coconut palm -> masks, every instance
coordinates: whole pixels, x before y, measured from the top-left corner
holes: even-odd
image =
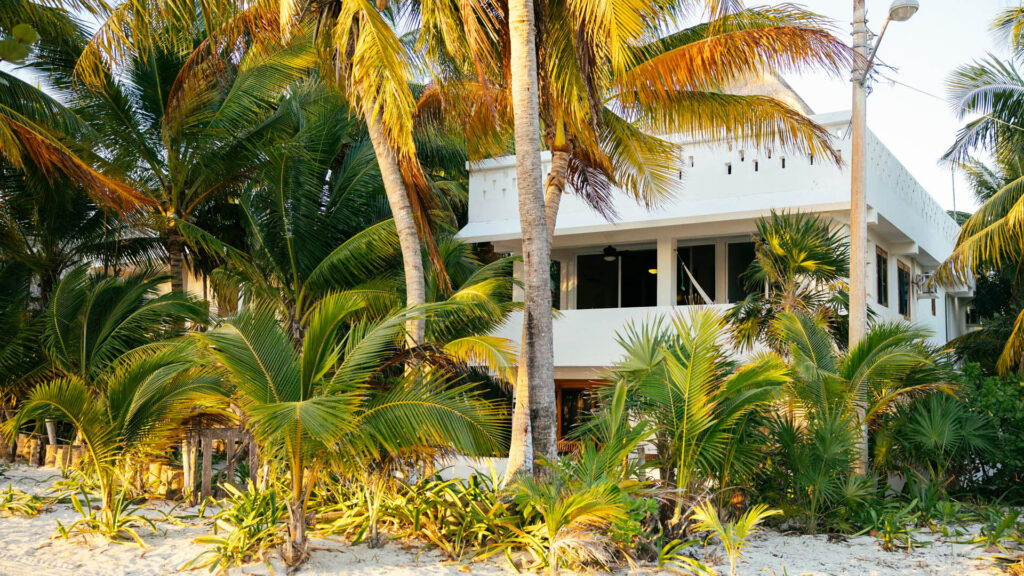
[[[107,171],[133,187],[153,205],[144,224],[160,236],[169,264],[172,290],[182,290],[185,266],[198,246],[190,245],[196,213],[211,203],[235,198],[261,159],[259,143],[266,141],[273,126],[268,123],[284,90],[310,73],[315,61],[310,34],[299,34],[289,45],[277,45],[262,36],[258,47],[251,36],[226,34],[221,28],[232,23],[233,10],[215,17],[202,11],[202,2],[167,3],[138,1],[122,3],[109,13],[99,29],[66,65],[51,72],[73,90],[74,107],[97,135]],[[244,30],[251,33],[259,27],[252,25]],[[145,4],[145,9],[137,13],[139,3]]]
[[[204,405],[211,406],[220,389],[219,377],[211,369],[202,367],[197,357],[198,350],[191,342],[155,342],[129,351],[105,362],[102,366],[86,374],[75,374],[54,378],[35,387],[7,431],[12,436],[24,423],[46,417],[70,422],[78,432],[87,452],[84,465],[96,483],[101,499],[101,508],[94,521],[96,526],[109,523],[119,488],[128,483],[132,473],[131,460],[163,452],[179,439],[181,427],[186,419],[199,413]],[[119,529],[106,535],[115,538],[130,530]]]
[[[669,7],[638,5],[593,8],[606,15],[622,9],[622,20],[597,18],[585,4],[553,1],[543,4],[544,18],[538,33],[540,115],[544,143],[551,152],[551,168],[544,185],[544,210],[549,244],[554,230],[560,200],[567,183],[598,211],[614,217],[610,202],[613,185],[648,206],[680,189],[679,146],[657,134],[681,133],[698,140],[733,138],[751,146],[785,148],[838,161],[827,132],[787,105],[770,97],[729,94],[729,87],[779,72],[819,68],[835,72],[845,69],[849,51],[830,33],[822,18],[792,7],[748,9],[733,13],[714,12],[715,18],[663,38],[659,24],[673,10]],[[478,67],[468,66],[469,81],[449,87],[439,82],[432,88],[438,99],[454,101],[453,114],[485,152],[493,148],[495,128],[507,132],[514,122],[506,68],[490,84],[479,81]],[[520,460],[520,445],[513,442],[513,469]],[[585,35],[574,32],[582,21],[589,32]],[[721,54],[721,58],[706,59],[708,49]],[[513,432],[521,439],[524,428],[518,423]],[[700,3],[681,2],[676,8],[692,7]],[[524,143],[516,139],[517,155]]]
[[[132,350],[161,339],[181,336],[185,322],[201,325],[207,321],[206,307],[195,300],[178,292],[160,293],[160,286],[168,281],[168,277],[141,270],[122,278],[99,276],[91,277],[87,267],[83,266],[70,271],[55,288],[44,315],[45,326],[40,340],[51,372],[59,376],[75,377],[84,382],[89,382],[108,369],[110,363]]]
[[[424,312],[412,310],[386,315],[382,320],[365,320],[363,298],[342,292],[327,295],[308,311],[307,327],[301,344],[295,344],[290,333],[267,307],[251,307],[217,329],[203,335],[213,354],[233,377],[241,408],[245,411],[250,429],[267,457],[280,464],[290,478],[289,519],[284,555],[287,564],[296,565],[306,557],[306,501],[318,475],[329,462],[346,471],[382,456],[430,446],[455,449],[470,455],[486,455],[500,448],[500,409],[478,397],[472,385],[451,383],[442,371],[414,370],[392,373],[388,361],[403,349],[404,327],[410,315]]]
[[[613,367],[611,378],[626,387],[632,413],[651,421],[661,478],[668,486],[676,489],[674,506],[663,510],[664,516],[673,511],[672,518],[662,518],[673,526],[683,521],[687,505],[702,497],[705,490],[725,490],[736,484],[735,479],[753,470],[758,461],[756,449],[743,441],[751,417],[758,409],[778,399],[787,380],[787,368],[780,358],[769,355],[759,356],[741,367],[732,361],[726,347],[728,325],[722,314],[709,310],[701,310],[686,318],[677,318],[667,330],[661,321],[626,328],[618,337],[625,358]]]
[[[405,307],[402,289],[405,276],[398,267],[397,232],[386,201],[381,179],[362,121],[352,116],[342,97],[319,84],[299,85],[282,104],[274,119],[288,135],[280,145],[263,147],[268,161],[258,169],[252,186],[241,195],[239,202],[249,244],[236,250],[201,235],[196,240],[209,242],[209,251],[225,253],[228,262],[213,272],[214,287],[222,291],[238,289],[246,301],[273,307],[286,322],[296,343],[302,341],[309,313],[326,294],[342,289],[365,300],[368,313],[379,317]],[[451,305],[418,322],[426,327],[416,351],[441,360],[484,365],[504,374],[514,362],[509,342],[488,335],[511,312],[511,262],[507,257],[483,266],[467,246],[447,234],[437,236],[443,274],[431,269],[425,277],[425,299],[433,302],[448,301]]]
[[[937,280],[948,283],[969,281],[972,275],[983,275],[1009,267],[1018,268],[1021,261],[1022,231],[1019,219],[1012,215],[1020,208],[1024,183],[1018,167],[1024,144],[1021,134],[1024,126],[1024,81],[1014,60],[1003,60],[990,56],[956,69],[948,81],[950,102],[965,124],[945,156],[947,160],[963,165],[976,190],[984,190],[984,201],[978,211],[963,223],[953,252],[937,271]],[[1024,315],[1019,313],[997,363],[999,372],[1019,370],[1024,361]],[[993,27],[1006,38],[1016,53],[1021,49],[1022,12],[1018,7],[1001,12]],[[979,166],[970,156],[980,149],[994,155],[1001,177]]]
[[[729,311],[728,316],[733,325],[735,340],[741,347],[748,350],[760,342],[779,352],[785,352],[789,344],[773,337],[772,323],[780,313],[799,311],[815,317],[827,325],[836,342],[844,342],[846,301],[845,280],[848,276],[849,246],[840,229],[828,219],[818,215],[773,212],[759,219],[755,236],[755,259],[745,274],[749,295]]]
[[[125,183],[109,176],[97,169],[95,156],[89,148],[97,140],[83,119],[59,100],[37,86],[24,81],[7,70],[0,70],[0,158],[15,169],[36,169],[42,174],[52,175],[60,174],[76,182],[101,205],[123,212],[133,211],[148,202],[147,198]],[[84,41],[84,35],[69,12],[61,7],[27,0],[12,0],[0,6],[0,37],[4,43],[17,42],[27,26],[33,31],[32,38],[24,38],[26,46],[20,55],[21,65],[36,71],[47,72],[56,55],[65,54],[68,49]],[[68,2],[69,9],[96,8],[88,2]]]

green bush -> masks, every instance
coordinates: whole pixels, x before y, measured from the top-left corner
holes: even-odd
[[[997,496],[1005,496],[1007,500],[1018,503],[1024,501],[1024,490],[1021,486],[1021,480],[1024,475],[1024,398],[1024,376],[1017,374],[1002,376],[985,376],[977,364],[967,364],[963,368],[959,383],[959,394],[971,412],[985,415],[990,419],[995,436],[993,449],[982,467],[974,471],[974,481],[971,490]]]
[[[250,481],[244,492],[230,485],[223,485],[228,496],[213,503],[221,509],[211,517],[213,521],[213,534],[197,538],[196,543],[211,547],[188,563],[185,568],[209,567],[211,572],[218,571],[223,572],[232,567],[255,561],[265,560],[268,551],[281,543],[282,521],[287,511],[284,501],[278,497],[278,488],[270,485],[264,489],[256,489]],[[203,512],[208,503],[204,503]]]

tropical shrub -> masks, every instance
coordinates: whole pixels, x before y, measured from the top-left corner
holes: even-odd
[[[72,526],[117,537],[123,530],[127,497],[126,490],[133,476],[132,463],[145,456],[164,451],[178,439],[183,422],[205,412],[214,413],[221,389],[220,379],[213,369],[202,366],[200,351],[191,341],[158,339],[180,333],[186,320],[202,320],[202,307],[179,294],[154,295],[161,278],[134,275],[127,278],[88,278],[85,269],[77,269],[64,278],[54,292],[47,315],[43,343],[54,377],[34,387],[14,419],[8,422],[5,431],[12,438],[24,424],[49,418],[70,423],[82,438],[87,454],[81,463],[100,495],[100,509]]]
[[[917,484],[933,485],[940,496],[951,489],[955,491],[972,483],[971,476],[982,469],[993,448],[995,437],[991,422],[985,415],[970,411],[967,405],[951,394],[933,393],[897,407],[880,427],[874,441],[874,466],[881,470],[902,473]]]
[[[854,513],[873,493],[874,480],[865,474],[856,474],[858,465],[867,461],[867,431],[902,403],[925,392],[948,388],[949,370],[942,357],[924,343],[926,332],[904,324],[894,323],[876,324],[861,341],[844,354],[840,354],[837,346],[827,330],[819,321],[803,313],[782,313],[776,321],[774,329],[780,341],[789,342],[792,377],[786,388],[782,414],[770,418],[768,423],[771,457],[759,488],[762,494],[788,513],[802,518],[805,529],[816,532],[822,519],[827,527],[849,530]]]
[[[730,576],[735,576],[737,561],[742,558],[741,553],[748,539],[759,524],[769,517],[782,513],[778,510],[770,510],[767,505],[759,504],[748,509],[734,521],[728,522],[723,520],[710,502],[706,501],[693,507],[694,529],[698,531],[705,531],[719,539],[725,549],[729,562]]]
[[[433,455],[437,448],[456,449],[471,455],[490,455],[500,448],[501,409],[479,397],[473,385],[453,382],[441,372],[418,369],[411,365],[405,371],[389,362],[403,347],[405,322],[417,311],[390,314],[376,321],[363,316],[364,301],[351,294],[335,293],[323,297],[305,318],[302,342],[294,342],[291,330],[281,325],[272,311],[256,305],[238,314],[221,327],[201,335],[215,357],[232,376],[240,408],[245,412],[247,423],[261,449],[261,455],[276,464],[289,478],[287,497],[288,522],[283,555],[288,565],[298,564],[306,558],[306,502],[317,478],[328,464],[353,474],[366,475],[382,458],[419,449]]]
[[[109,502],[104,501],[102,506],[94,506],[88,491],[82,490],[71,498],[73,509],[81,516],[66,526],[58,520],[56,533],[58,537],[68,539],[76,535],[81,536],[97,535],[115,541],[128,538],[145,549],[145,544],[135,528],[149,527],[155,535],[158,531],[152,519],[140,513],[144,506],[135,504],[128,496],[128,490],[122,486]]]
[[[650,423],[660,476],[673,495],[661,514],[665,529],[682,529],[688,506],[711,492],[724,499],[731,487],[743,484],[759,463],[762,450],[755,444],[747,441],[754,413],[780,398],[783,384],[788,379],[786,366],[777,355],[761,355],[744,365],[737,364],[727,349],[728,326],[724,317],[714,311],[700,310],[685,318],[680,317],[666,330],[660,320],[637,328],[630,325],[618,336],[625,358],[614,366],[611,377],[625,392],[624,404],[631,418]]]
[[[1018,374],[1008,374],[1004,376],[986,376],[976,364],[963,365],[958,382],[958,394],[970,411],[988,419],[993,434],[992,449],[987,455],[983,465],[972,471],[971,489],[976,492],[980,490],[995,496],[1004,496],[1014,502],[1024,501],[1024,492],[1021,488],[1021,480],[1024,476],[1024,453],[1019,448],[1024,445],[1024,377]]]
[[[209,518],[213,521],[213,535],[198,537],[194,542],[212,547],[188,563],[183,569],[209,567],[210,571],[225,571],[232,567],[256,561],[265,561],[269,551],[281,543],[281,525],[287,511],[284,505],[279,499],[280,486],[271,485],[258,488],[249,481],[244,492],[230,484],[222,485],[227,495],[222,499],[211,502],[220,509]],[[203,505],[201,512],[211,503],[207,501]]]

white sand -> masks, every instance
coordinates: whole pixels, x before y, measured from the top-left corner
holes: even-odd
[[[198,518],[184,519],[181,524],[157,521],[158,534],[139,530],[149,548],[141,549],[137,545],[96,543],[91,547],[80,539],[69,541],[51,539],[58,519],[67,524],[78,516],[69,505],[58,505],[34,518],[0,517],[0,576],[146,576],[178,573],[183,565],[205,550],[191,541],[209,532],[207,522]],[[882,551],[872,538],[865,536],[838,543],[827,543],[825,536],[786,536],[773,532],[763,532],[752,538],[739,571],[743,576],[840,576],[974,576],[1002,574],[980,556],[985,556],[980,548],[939,541],[908,554]],[[367,576],[459,575],[467,573],[500,576],[515,574],[501,562],[463,564],[443,561],[439,553],[391,543],[379,549],[348,545],[337,540],[312,539],[312,558],[298,573],[314,576],[340,575]],[[45,495],[59,475],[55,470],[17,466],[0,475],[0,488],[6,489],[8,482],[25,491]],[[272,571],[261,563],[231,570],[231,576],[285,574],[285,568],[274,560]],[[724,575],[728,571],[723,552],[712,548],[706,551]],[[170,503],[154,503],[146,514],[158,520],[161,516],[157,510],[171,510]],[[173,513],[177,516],[195,515],[195,509],[177,508]],[[933,541],[938,536],[918,534],[918,539]],[[205,568],[190,574],[207,574]]]

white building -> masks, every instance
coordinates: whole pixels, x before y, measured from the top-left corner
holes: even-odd
[[[657,315],[685,314],[690,304],[704,304],[678,263],[682,261],[718,307],[726,307],[746,296],[739,276],[750,262],[756,219],[772,210],[823,213],[840,223],[848,222],[850,183],[849,113],[811,116],[834,135],[844,162],[842,167],[813,158],[746,149],[732,142],[685,143],[681,160],[683,192],[650,212],[622,193],[614,196],[618,221],[608,222],[569,192],[561,201],[551,254],[560,267],[559,314],[554,323],[554,360],[560,419],[580,402],[580,391],[621,355],[614,336],[626,323]],[[867,186],[869,241],[868,302],[881,319],[904,318],[930,330],[936,343],[943,343],[964,331],[969,289],[940,289],[932,295],[923,290],[922,275],[934,270],[950,253],[959,227],[882,143],[869,132],[867,144],[868,177]],[[469,185],[469,222],[458,235],[467,242],[491,242],[497,252],[522,252],[514,156],[484,160],[471,166]],[[520,338],[521,315],[514,315],[498,334],[518,343]],[[613,246],[617,257],[605,259],[603,250]]]

